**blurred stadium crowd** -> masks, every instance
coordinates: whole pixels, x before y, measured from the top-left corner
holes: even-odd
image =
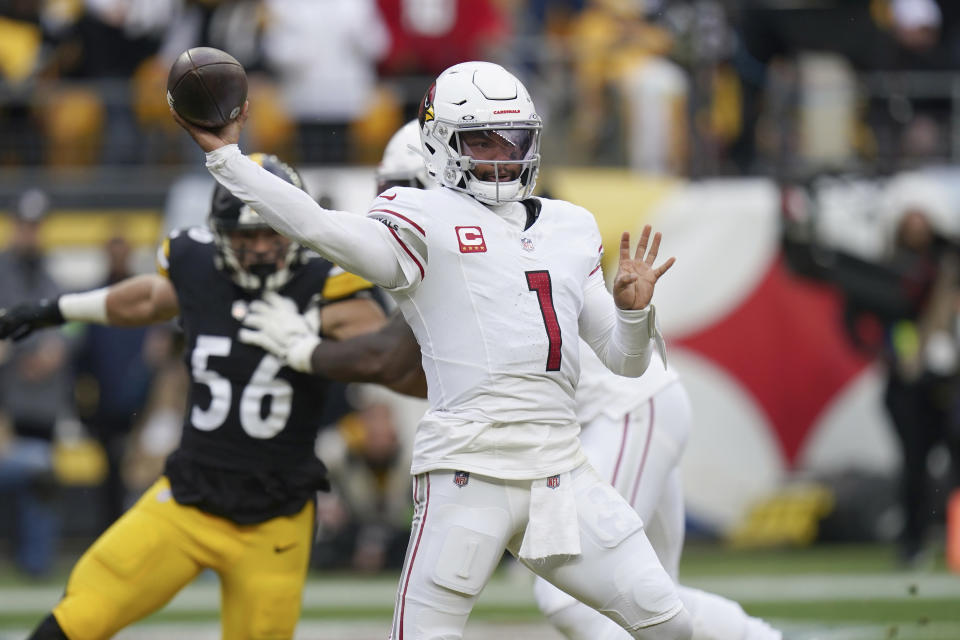
[[[278,155],[302,167],[376,164],[390,135],[414,115],[430,79],[453,62],[487,59],[514,69],[528,85],[546,122],[544,154],[549,164],[624,167],[646,174],[686,177],[765,175],[783,183],[789,263],[804,276],[834,283],[848,296],[850,336],[892,371],[886,401],[904,445],[906,468],[921,470],[909,478],[907,503],[919,504],[929,451],[945,434],[956,440],[960,421],[955,318],[960,294],[957,209],[905,202],[882,251],[851,256],[812,237],[813,209],[837,183],[823,183],[823,174],[885,176],[930,165],[949,166],[960,157],[960,4],[949,0],[0,0],[0,195],[10,202],[9,248],[0,258],[0,307],[64,289],[45,269],[38,234],[53,195],[57,209],[95,209],[112,198],[126,208],[157,207],[183,164],[197,164],[197,151],[170,117],[164,97],[168,67],[181,51],[197,45],[226,49],[248,69],[252,110],[245,147]],[[20,501],[2,501],[0,533],[16,549],[18,567],[35,576],[51,571],[59,537],[93,538],[161,472],[163,456],[177,444],[186,384],[175,327],[134,330],[91,326],[33,336],[21,343],[0,345],[0,460],[18,459],[19,469],[0,462],[0,490]],[[317,446],[339,490],[319,502],[320,538],[314,565],[374,570],[400,565],[409,524],[408,427],[419,406],[375,389],[341,389]],[[120,227],[102,232],[107,284],[136,272],[128,237]],[[907,562],[920,554],[928,509],[917,507],[902,551]],[[52,468],[39,463],[26,440],[56,436]],[[950,345],[936,341],[925,356],[926,336],[939,332]],[[863,326],[858,313],[870,313],[880,329]],[[41,189],[24,191],[24,176]]]
[[[960,61],[960,10],[952,2],[926,0],[358,0],[7,0],[0,11],[0,165],[177,164],[190,153],[169,118],[163,98],[167,71],[178,53],[192,46],[207,45],[230,51],[251,72],[251,100],[258,114],[247,133],[253,147],[302,163],[375,163],[389,135],[411,116],[430,78],[453,62],[484,58],[520,71],[550,124],[555,163],[628,165],[641,170],[683,174],[766,173],[801,160],[896,169],[903,162],[955,155],[957,83],[950,73]]]

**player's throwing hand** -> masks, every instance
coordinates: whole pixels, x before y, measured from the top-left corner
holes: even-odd
[[[671,257],[660,266],[654,267],[662,236],[658,231],[654,236],[652,246],[647,250],[651,229],[650,225],[645,224],[634,257],[630,259],[630,233],[624,232],[621,237],[619,263],[618,270],[613,285],[613,297],[618,308],[626,310],[640,310],[647,306],[651,300],[656,282],[675,263],[675,258]]]
[[[241,114],[234,120],[219,129],[208,129],[192,124],[184,119],[171,107],[170,112],[175,121],[188,132],[204,152],[208,153],[226,145],[238,143],[242,128],[248,116],[249,100],[244,105]]]

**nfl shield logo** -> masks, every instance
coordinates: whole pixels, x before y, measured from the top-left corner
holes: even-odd
[[[469,473],[461,471],[455,471],[453,481],[456,486],[461,487],[466,486],[469,480]]]
[[[546,483],[547,487],[551,489],[555,489],[559,487],[560,482],[559,475],[548,477]]]
[[[532,252],[534,249],[534,245],[531,239],[526,237],[522,237],[520,241],[521,241],[521,245],[522,249],[528,252]]]

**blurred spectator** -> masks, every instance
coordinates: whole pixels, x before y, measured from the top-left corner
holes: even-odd
[[[899,543],[899,560],[906,566],[914,566],[923,559],[930,523],[942,518],[945,496],[931,492],[929,458],[932,450],[943,443],[950,452],[954,486],[960,486],[960,347],[957,331],[960,306],[960,246],[956,242],[958,223],[948,192],[935,180],[921,174],[902,174],[888,183],[880,209],[887,236],[887,252],[878,260],[868,261],[845,252],[812,244],[813,234],[791,222],[787,224],[786,251],[793,267],[806,274],[835,283],[844,292],[846,327],[855,345],[878,356],[888,371],[884,402],[901,446],[900,503],[905,520]]]
[[[44,34],[41,26],[40,5],[37,1],[6,2],[0,20],[0,165],[15,164],[34,164],[40,161],[41,140],[32,107],[35,75],[43,64],[44,54]]]
[[[166,32],[158,55],[166,69],[184,51],[195,46],[210,46],[230,52],[248,71],[263,69],[261,36],[263,0],[176,0],[177,6]]]
[[[888,13],[881,18],[881,25],[891,32],[894,40],[898,46],[891,51],[894,59],[892,66],[906,69],[927,68],[951,68],[949,64],[951,53],[946,39],[942,38],[944,25],[944,14],[937,0],[890,0]]]
[[[0,438],[0,488],[13,494],[17,520],[16,564],[28,575],[40,576],[49,572],[55,557],[59,528],[57,512],[54,504],[55,490],[52,463],[52,443],[57,422],[68,413],[71,382],[67,360],[67,342],[59,332],[43,332],[14,343],[0,343],[0,431],[7,434]],[[60,289],[47,272],[39,239],[40,226],[49,206],[47,194],[34,189],[23,192],[16,203],[12,241],[9,248],[0,254],[0,309],[31,299],[55,297]]]
[[[141,66],[153,56],[181,0],[85,0],[72,5],[83,9],[61,19],[54,34],[58,46],[56,68],[59,79],[84,81],[80,83],[56,83],[45,88],[42,113],[47,141],[46,155],[49,163],[60,165],[103,163],[115,164],[141,162],[145,159],[133,110],[135,84],[129,82]]]
[[[506,17],[493,0],[377,0],[381,12],[390,32],[391,44],[389,51],[381,66],[381,71],[387,75],[409,75],[433,78],[448,67],[461,62],[473,60],[502,61],[505,51],[505,39],[512,31]]]
[[[356,403],[361,407],[340,420],[335,427],[322,432],[317,442],[318,454],[326,461],[335,490],[331,493],[319,495],[318,520],[320,524],[319,546],[315,554],[318,564],[332,566],[345,566],[369,572],[401,566],[407,543],[411,505],[410,496],[410,436],[423,407],[420,401],[402,397],[382,389],[364,385]]]
[[[86,326],[77,353],[77,381],[75,394],[79,413],[90,433],[104,449],[107,461],[107,475],[101,487],[100,531],[104,530],[125,511],[127,504],[127,490],[122,477],[121,468],[129,436],[135,423],[141,420],[156,367],[161,364],[167,350],[167,329],[150,327],[125,328],[91,324]],[[114,235],[104,248],[108,258],[108,276],[100,286],[109,286],[134,275],[130,268],[130,245],[123,236]]]
[[[902,276],[904,293],[912,308],[912,314],[889,325],[886,355],[888,379],[884,400],[902,447],[901,498],[905,516],[905,525],[900,542],[900,560],[909,565],[915,564],[923,557],[929,525],[936,515],[942,516],[943,495],[936,498],[929,489],[928,459],[931,449],[944,442],[950,449],[954,475],[953,486],[960,486],[960,435],[957,431],[958,391],[958,348],[956,331],[957,313],[960,308],[960,247],[948,241],[928,210],[918,204],[905,209],[893,227],[893,245],[890,262]]]
[[[548,32],[556,28],[557,23],[566,24],[572,16],[584,9],[588,0],[530,0],[526,5],[527,20],[529,21],[528,30],[532,33],[539,33]],[[562,26],[558,28],[563,30]]]
[[[761,122],[766,100],[790,99],[793,81],[788,80],[778,88],[775,61],[790,59],[802,52],[829,52],[838,55],[858,73],[868,72],[954,70],[960,63],[960,5],[946,0],[880,0],[870,3],[847,0],[831,0],[797,3],[788,10],[777,0],[747,0],[740,11],[738,64],[743,90],[743,123]],[[891,169],[900,145],[901,128],[910,126],[915,117],[926,111],[942,122],[948,113],[950,93],[945,89],[941,97],[927,88],[915,95],[909,92],[907,78],[893,78],[878,86],[869,87],[871,101],[867,103],[866,123],[869,130],[856,132],[855,139],[861,154],[877,154]],[[744,127],[735,149],[736,160],[742,171],[757,169],[757,126]],[[781,128],[787,113],[770,115]],[[764,95],[771,86],[783,94],[780,98]]]
[[[155,155],[168,156],[179,162],[194,151],[170,117],[164,96],[168,71],[175,59],[185,50],[200,46],[210,46],[229,52],[245,67],[248,79],[248,98],[257,115],[249,120],[245,128],[245,138],[252,147],[284,157],[294,157],[295,126],[265,62],[263,48],[264,6],[262,0],[182,0],[168,29],[156,58],[140,70],[135,78],[139,120],[153,135],[149,142]]]
[[[576,92],[574,99],[572,141],[576,148],[595,161],[610,163],[625,162],[634,168],[657,172],[676,172],[685,167],[686,80],[681,68],[664,58],[672,46],[672,40],[668,32],[647,22],[641,5],[630,0],[591,0],[586,9],[575,18],[569,38]]]
[[[742,128],[740,84],[733,62],[736,38],[730,22],[728,3],[721,0],[673,0],[662,2],[645,2],[648,20],[669,32],[674,41],[668,56],[687,72],[687,114],[677,113],[677,107],[673,111],[673,126],[684,127],[683,119],[689,120],[689,142],[688,157],[689,173],[693,178],[731,171],[728,159],[730,144],[739,137]],[[680,139],[674,144],[681,145],[686,142],[681,135],[673,134]]]
[[[276,73],[287,111],[296,120],[300,163],[340,164],[350,160],[350,126],[364,119],[376,105],[376,65],[386,52],[389,45],[389,35],[373,0],[265,0],[266,20],[264,35],[264,51],[267,64]]]

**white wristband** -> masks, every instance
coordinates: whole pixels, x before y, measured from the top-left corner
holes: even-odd
[[[288,346],[285,360],[290,367],[297,371],[305,373],[313,373],[312,358],[312,354],[316,347],[321,341],[319,337],[314,335],[306,335],[296,339]]]
[[[626,355],[642,355],[652,339],[665,368],[667,360],[665,343],[657,322],[655,306],[651,303],[641,310],[625,310],[617,309],[617,321],[614,332],[614,340]]]
[[[107,298],[109,291],[108,287],[98,289],[82,293],[66,294],[60,297],[58,301],[59,309],[65,320],[103,324],[108,324],[107,311]]]
[[[648,347],[650,339],[654,337],[656,331],[655,324],[655,308],[652,303],[639,310],[628,310],[616,309],[617,316],[614,332],[614,340],[624,354],[635,355],[643,353]]]

